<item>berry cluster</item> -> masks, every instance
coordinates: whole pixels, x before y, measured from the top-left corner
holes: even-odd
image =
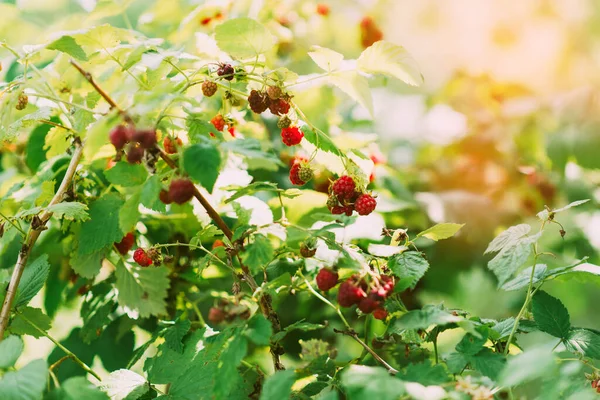
[[[126,154],[126,158],[129,163],[138,163],[142,160],[145,150],[152,148],[156,145],[157,141],[156,131],[153,129],[135,129],[130,126],[118,125],[108,134],[111,142],[117,151],[122,151],[127,144]]]
[[[374,197],[370,194],[364,193],[358,189],[353,178],[347,175],[344,175],[337,179],[330,187],[330,194],[326,205],[332,214],[345,214],[350,217],[355,209],[359,215],[369,215],[376,207],[377,203]]]
[[[301,186],[305,184],[313,178],[314,172],[310,166],[307,161],[301,158],[295,158],[290,169],[289,178],[292,184],[296,185]]]
[[[15,107],[17,110],[21,110],[25,109],[28,104],[28,97],[25,93],[21,92],[18,97],[18,102]]]
[[[248,98],[249,105],[253,112],[260,114],[268,109],[275,115],[280,116],[288,113],[290,108],[289,100],[290,96],[282,91],[280,87],[274,86],[270,86],[264,91],[252,90]]]
[[[160,191],[159,196],[160,201],[165,204],[169,204],[173,202],[177,204],[183,204],[189,201],[194,197],[194,193],[195,189],[194,184],[189,179],[183,178],[172,179],[168,191],[164,189]]]

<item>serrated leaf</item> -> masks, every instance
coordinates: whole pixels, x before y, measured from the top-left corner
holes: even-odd
[[[102,118],[91,124],[85,132],[85,145],[83,149],[83,158],[89,162],[98,159],[108,157],[114,155],[115,149],[109,142],[108,133],[113,125],[112,118]]]
[[[371,398],[381,400],[398,400],[405,392],[404,383],[399,379],[392,376],[383,368],[379,367],[372,367],[360,365],[351,365],[341,373],[341,383],[349,400],[361,400]]]
[[[21,354],[23,350],[24,345],[22,340],[20,337],[11,335],[7,337],[2,341],[0,343],[0,369],[6,369],[13,366]]]
[[[394,257],[388,262],[388,266],[398,278],[398,280],[396,284],[397,290],[402,291],[408,288],[413,289],[421,278],[425,275],[429,267],[429,263],[420,253],[413,251],[405,252]]]
[[[183,351],[183,345],[182,340],[189,330],[191,326],[191,322],[188,320],[177,320],[174,325],[171,326],[166,329],[164,335],[165,341],[165,345],[169,348],[177,352],[182,353]]]
[[[229,53],[232,57],[239,58],[245,58],[254,57],[270,50],[274,45],[274,40],[269,30],[255,20],[248,18],[235,18],[227,21],[219,25],[215,28],[215,39],[219,48],[223,51]]]
[[[490,243],[485,251],[485,254],[502,250],[504,248],[514,246],[518,241],[521,238],[531,231],[531,226],[526,224],[521,224],[519,225],[513,226],[504,231],[500,234]]]
[[[48,373],[47,368],[47,364],[44,360],[38,359],[31,362],[22,368],[16,371],[10,371],[5,373],[0,380],[0,393],[2,396],[2,400],[38,400],[42,398],[46,384]]]
[[[81,227],[80,238],[84,238],[84,240],[80,240],[78,254],[81,255],[91,254],[120,241],[124,234],[119,225],[119,212],[123,204],[123,200],[117,194],[107,194],[89,203],[89,213],[90,219],[84,222]]]
[[[254,182],[248,185],[244,186],[231,185],[222,188],[222,190],[231,191],[235,191],[236,193],[228,197],[225,201],[225,203],[229,203],[247,195],[252,195],[259,192],[263,191],[276,192],[280,192],[283,190],[278,188],[277,184],[269,182],[258,181],[260,182]]]
[[[80,331],[81,339],[86,343],[90,343],[97,338],[111,321],[109,316],[117,307],[115,296],[112,290],[112,286],[105,283],[101,283],[92,287],[91,294],[87,295],[80,309],[80,315],[83,321],[83,325]]]
[[[70,256],[69,263],[75,272],[82,277],[90,279],[96,276],[99,272],[101,268],[102,262],[108,252],[107,247],[89,254],[81,255],[76,249]]]
[[[597,359],[600,359],[600,334],[586,329],[574,329],[569,332],[568,336],[564,342],[567,349],[572,352],[581,354],[586,357]]]
[[[13,318],[9,327],[11,333],[18,335],[29,335],[38,338],[43,336],[43,332],[47,332],[51,327],[51,319],[38,308],[26,307],[16,313],[15,317]],[[43,331],[42,333],[31,324],[32,323]]]
[[[49,119],[52,114],[52,109],[48,107],[42,107],[31,113],[24,116],[10,124],[8,127],[3,127],[0,130],[0,141],[7,140],[5,141],[10,141],[14,140],[17,135],[25,128],[29,127],[32,125],[37,124],[39,120],[45,119]]]
[[[415,61],[409,53],[403,47],[384,40],[381,40],[373,44],[362,52],[357,61],[357,65],[358,69],[364,72],[374,74],[381,74],[399,79],[408,84],[414,86],[420,86],[424,80]]]
[[[485,347],[484,349],[468,358],[470,364],[473,369],[490,378],[496,380],[504,368],[506,361],[505,357],[501,354],[495,352]]]
[[[551,373],[556,367],[554,356],[550,348],[546,346],[534,348],[511,358],[509,358],[499,377],[499,384],[506,387],[512,387],[531,380],[545,376]]]
[[[136,186],[144,183],[148,175],[146,169],[140,164],[132,164],[125,162],[118,162],[117,164],[105,172],[105,176],[110,183],[121,186],[126,187]]]
[[[47,210],[53,213],[55,217],[59,218],[63,218],[73,221],[85,221],[89,219],[89,216],[87,211],[88,209],[87,205],[77,202],[64,202],[55,204],[47,208]]]
[[[118,292],[118,300],[119,304],[130,309],[138,312],[142,318],[152,315],[161,315],[166,313],[166,301],[167,293],[170,283],[168,276],[170,271],[163,266],[159,267],[143,268],[128,266],[121,262],[117,264],[116,273],[116,285]]]
[[[269,239],[265,235],[257,234],[253,236],[254,240],[248,245],[246,247],[242,255],[243,263],[249,267],[252,274],[257,274],[274,258],[274,249]]]
[[[322,69],[329,72],[338,69],[340,65],[344,58],[344,56],[337,52],[330,49],[319,46],[312,46],[311,51],[307,53],[315,63]]]
[[[286,327],[281,331],[276,333],[273,337],[273,341],[275,342],[279,341],[285,337],[288,333],[294,331],[294,330],[307,331],[322,329],[326,327],[326,325],[320,324],[309,323],[302,320],[294,323]]]
[[[397,377],[404,381],[415,382],[428,386],[429,385],[439,385],[448,382],[450,379],[446,370],[441,364],[434,365],[433,366],[429,360],[426,360],[421,363],[409,364],[406,369],[397,375]]]
[[[372,95],[366,78],[355,71],[339,71],[329,75],[329,81],[357,102],[368,111],[371,116],[374,115]]]
[[[163,188],[162,184],[158,175],[153,175],[148,179],[147,179],[142,188],[140,194],[140,199],[142,204],[146,207],[155,211],[162,212],[166,210],[165,204],[160,200],[159,195],[160,192]]]
[[[304,134],[304,139],[305,139],[312,144],[322,151],[340,155],[341,152],[328,135],[326,136],[318,132],[314,131],[307,126],[302,126],[301,129]]]
[[[455,235],[465,224],[447,223],[440,223],[428,229],[417,234],[417,237],[425,237],[432,240],[436,241],[449,238]]]
[[[261,143],[257,139],[251,138],[246,139],[239,139],[232,141],[222,143],[221,148],[243,156],[248,164],[248,169],[261,169],[276,170],[283,164],[277,155],[272,152],[268,152],[262,149]]]
[[[73,34],[78,43],[83,46],[88,46],[94,49],[99,50],[112,48],[118,45],[123,40],[131,39],[132,36],[130,32],[126,30],[112,26],[109,24],[104,24],[102,25],[96,26],[89,29],[83,33]]]
[[[140,218],[139,204],[141,203],[141,195],[142,191],[141,188],[136,188],[134,192],[130,196],[124,203],[119,212],[119,216],[118,220],[121,231],[128,232],[133,231],[136,225]],[[119,242],[121,239],[115,241]]]
[[[211,134],[218,138],[222,139],[222,132],[218,131],[212,124],[202,119],[197,118],[190,114],[186,120],[186,124],[188,131],[189,138],[191,143],[204,143],[206,139],[210,138]]]
[[[488,328],[485,326],[480,326],[476,328],[479,336],[474,335],[470,333],[465,334],[461,340],[456,346],[456,351],[469,356],[472,356],[480,352],[488,339]]]
[[[149,384],[144,377],[132,371],[124,369],[120,369],[111,373],[103,382],[102,387],[112,400],[136,400],[149,391]]]
[[[55,180],[51,180],[42,182],[40,190],[40,194],[38,196],[35,201],[35,206],[42,206],[50,201],[54,196]]]
[[[398,320],[396,320],[393,326],[394,331],[396,332],[409,329],[425,329],[433,325],[445,325],[451,323],[455,323],[463,320],[461,316],[456,316],[436,306],[427,305],[423,309],[410,311],[401,316]]]
[[[531,278],[532,267],[528,267],[519,273],[516,277],[509,281],[503,284],[501,287],[502,290],[511,291],[518,290],[528,286]],[[547,270],[547,266],[544,264],[536,264],[533,280],[533,285],[543,280],[546,276]]]
[[[294,384],[296,377],[294,369],[289,369],[291,370],[277,371],[266,379],[261,393],[260,400],[288,399],[290,396],[293,383]]]
[[[532,251],[531,244],[528,240],[522,240],[513,246],[504,248],[488,263],[488,268],[498,277],[498,287],[500,287],[506,283],[514,274],[527,260]]]
[[[205,141],[191,146],[185,149],[183,156],[183,167],[192,179],[199,183],[211,193],[219,173],[219,169],[221,161],[220,152],[213,143]]]
[[[540,330],[561,339],[567,339],[571,326],[569,312],[559,299],[551,296],[547,293],[543,291],[537,291],[532,300],[532,312],[537,325]]]
[[[273,333],[271,324],[262,314],[258,313],[253,316],[248,322],[248,325],[244,333],[246,337],[248,337],[254,344],[265,346],[269,344],[271,336]]]
[[[69,36],[63,36],[58,39],[52,42],[45,47],[49,50],[57,50],[70,55],[79,60],[84,61],[88,60],[86,53],[73,37]]]
[[[48,276],[50,265],[48,262],[48,254],[43,254],[25,268],[21,278],[13,305],[14,308],[20,307],[27,304],[39,291],[43,286]]]
[[[65,130],[61,128],[57,127],[52,127],[48,132],[45,138],[44,150],[47,150],[46,157],[49,159],[54,157],[60,155],[64,154],[70,146],[70,142],[67,135],[65,135]]]
[[[60,400],[110,400],[107,394],[103,392],[84,377],[73,377],[68,379],[60,385],[65,397]]]

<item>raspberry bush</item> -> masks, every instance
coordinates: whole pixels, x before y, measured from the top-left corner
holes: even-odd
[[[25,46],[2,43],[0,239],[0,399],[322,399],[414,399],[595,398],[599,386],[600,332],[575,324],[560,297],[546,291],[550,284],[567,279],[598,280],[600,268],[580,252],[591,247],[571,240],[561,216],[593,206],[591,201],[579,200],[537,212],[538,231],[532,231],[531,220],[499,231],[485,251],[488,270],[499,290],[484,295],[510,301],[515,315],[477,315],[479,298],[462,308],[444,305],[423,288],[429,272],[439,278],[449,262],[438,254],[464,254],[462,237],[478,233],[460,220],[444,222],[416,200],[425,183],[414,169],[391,169],[372,135],[360,134],[366,119],[375,116],[371,90],[388,84],[412,91],[423,79],[406,49],[386,39],[374,16],[364,15],[356,20],[354,60],[326,47],[307,45],[306,27],[336,18],[336,7],[314,2],[285,18],[261,2],[206,2],[158,2],[144,13],[120,3],[99,2],[77,20],[97,23],[41,36],[43,43]],[[529,173],[529,183],[550,197],[553,188],[540,176]],[[36,337],[49,351],[23,363]],[[532,345],[529,337],[544,338],[544,344]]]

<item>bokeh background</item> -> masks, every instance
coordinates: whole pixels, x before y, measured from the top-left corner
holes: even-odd
[[[379,146],[373,146],[375,187],[390,199],[384,217],[389,228],[408,228],[413,234],[439,221],[466,223],[457,239],[422,246],[433,266],[425,278],[405,299],[410,306],[442,301],[449,307],[459,307],[481,316],[499,318],[516,313],[523,300],[523,293],[496,291],[496,278],[486,269],[487,258],[482,255],[488,242],[504,228],[523,221],[538,225],[535,214],[547,206],[554,209],[579,199],[593,199],[586,205],[560,215],[559,220],[568,234],[562,239],[558,225],[551,225],[541,247],[562,256],[544,260],[551,266],[563,266],[565,261],[590,256],[589,263],[600,264],[600,222],[600,2],[596,0],[526,0],[509,2],[501,0],[356,0],[308,1],[274,0],[198,1],[164,0],[111,1],[25,0],[0,2],[0,39],[17,48],[43,42],[49,32],[78,29],[104,23],[125,27],[133,27],[150,36],[163,36],[175,44],[194,35],[196,47],[186,50],[199,52],[218,21],[205,21],[220,12],[234,15],[241,10],[249,10],[250,16],[266,22],[277,38],[280,63],[304,75],[317,70],[306,54],[314,44],[340,51],[349,59],[356,58],[369,40],[380,37],[404,46],[416,59],[426,82],[417,88],[381,79],[374,91],[375,118],[346,98],[323,91],[318,104],[328,102],[337,107],[340,115],[321,115],[318,108],[306,112],[324,124],[361,135],[377,135]],[[545,289],[563,300],[570,312],[573,325],[600,329],[598,282],[573,280],[549,283]],[[73,309],[60,311],[51,333],[61,340],[79,323],[76,304]],[[53,350],[49,340],[28,338],[26,356],[18,360],[21,365]],[[12,56],[2,49],[0,56],[4,80],[11,76]],[[298,99],[308,104],[311,98],[299,88]],[[33,306],[42,306],[44,296],[39,296]],[[541,335],[526,340],[544,340]],[[450,349],[453,337],[444,344]]]

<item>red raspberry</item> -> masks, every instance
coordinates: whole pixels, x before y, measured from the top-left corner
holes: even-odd
[[[372,18],[367,16],[362,19],[360,23],[361,39],[361,43],[364,49],[374,44],[374,43],[383,39],[383,33],[376,24]]]
[[[213,323],[214,324],[218,324],[224,321],[224,320],[226,316],[222,309],[215,307],[211,307],[209,311],[208,317],[209,321]]]
[[[289,174],[289,178],[292,184],[300,186],[304,185],[306,182],[299,178],[299,172],[301,168],[301,164],[299,163],[294,163],[291,168]]]
[[[137,145],[132,145],[128,148],[126,156],[127,161],[131,164],[135,164],[141,162],[142,159],[144,155],[144,149],[140,146],[136,144]]]
[[[363,313],[368,314],[372,312],[378,308],[380,304],[380,302],[370,297],[366,297],[359,301],[358,307]]]
[[[229,81],[233,80],[235,72],[234,67],[229,64],[225,63],[220,65],[217,71],[217,75],[220,76]]]
[[[177,148],[183,145],[182,140],[178,137],[176,137],[174,141],[173,138],[169,136],[165,136],[164,140],[163,141],[163,145],[166,153],[170,154],[174,154],[177,153]]]
[[[223,241],[219,239],[217,239],[213,242],[212,249],[214,249],[220,247],[224,247],[225,245]]]
[[[316,248],[312,248],[307,245],[306,243],[302,243],[300,247],[300,254],[305,258],[309,258],[313,257],[316,253]],[[337,282],[337,277],[336,280]]]
[[[213,125],[218,131],[223,131],[224,127],[225,129],[226,122],[224,118],[221,114],[218,114],[214,116],[210,121]]]
[[[155,129],[146,129],[144,130],[136,130],[132,136],[132,140],[138,142],[143,148],[147,149],[151,148],[155,146],[157,142],[157,137]]]
[[[347,212],[345,206],[335,206],[331,208],[331,214],[338,215],[343,214]]]
[[[324,16],[328,16],[330,11],[329,5],[320,3],[321,4],[317,4],[317,6],[316,10],[319,15]]]
[[[280,98],[280,99],[270,101],[268,106],[271,113],[278,116],[288,113],[290,108],[290,104],[286,101]]]
[[[256,90],[252,90],[248,98],[248,102],[251,109],[254,113],[260,114],[268,109],[269,103],[268,98],[266,94],[262,92]]]
[[[123,255],[127,254],[133,246],[135,242],[135,237],[133,233],[129,231],[122,239],[119,243],[115,243],[115,246],[119,252]]]
[[[349,307],[360,302],[366,295],[364,291],[361,287],[356,286],[354,279],[350,278],[342,283],[339,289],[337,298],[338,300],[338,304],[343,307]]]
[[[350,199],[354,196],[356,185],[354,181],[350,176],[344,175],[339,178],[334,182],[332,186],[332,190],[339,200]]]
[[[162,189],[159,193],[159,200],[165,204],[167,204],[167,205],[172,203],[169,193],[167,190]]]
[[[374,309],[373,314],[374,318],[380,320],[385,320],[387,317],[388,313],[385,309],[381,308],[379,308],[375,310]]]
[[[194,196],[194,192],[195,188],[193,183],[189,179],[181,178],[179,179],[173,179],[169,187],[169,198],[174,202],[178,204],[183,204],[191,200]]]
[[[146,251],[142,248],[139,248],[135,250],[133,257],[135,262],[139,265],[143,267],[146,267],[152,264],[152,259],[147,255]]]
[[[229,132],[231,136],[235,138],[236,136],[234,128],[234,126],[230,126],[228,129],[228,133]]]
[[[339,277],[338,273],[328,268],[322,268],[318,273],[316,277],[316,282],[319,289],[323,291],[327,291],[335,286],[336,286]]]
[[[299,144],[304,136],[303,132],[297,127],[294,126],[286,128],[282,128],[281,135],[283,143],[288,146],[291,146]]]
[[[217,92],[218,88],[218,87],[217,83],[210,81],[204,81],[202,85],[202,89],[203,95],[207,97],[211,97]]]
[[[357,199],[354,204],[354,206],[359,215],[369,215],[376,207],[377,203],[374,197],[369,194],[361,194]]]
[[[349,205],[345,207],[345,211],[344,211],[346,216],[352,216],[354,209],[352,205]]]
[[[110,131],[109,137],[111,142],[117,150],[122,150],[126,143],[128,143],[131,139],[132,133],[130,128],[123,125],[119,125],[114,128]]]

